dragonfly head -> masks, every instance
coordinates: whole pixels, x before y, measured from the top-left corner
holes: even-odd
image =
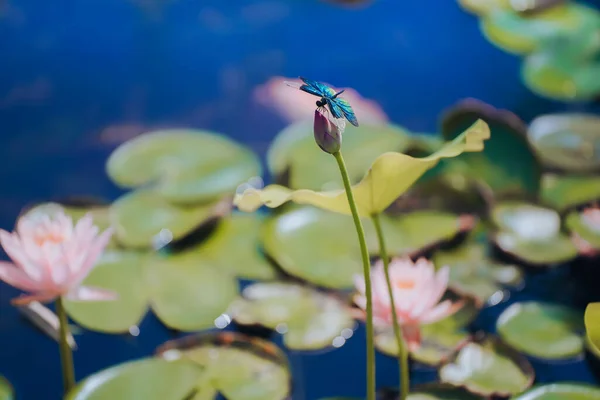
[[[322,98],[316,102],[317,107],[322,108],[320,107],[324,107],[327,103],[325,98]]]

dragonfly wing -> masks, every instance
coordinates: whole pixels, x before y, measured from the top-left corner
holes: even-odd
[[[309,93],[322,97],[327,97],[332,98],[337,93],[332,88],[322,83],[316,81],[310,80],[306,78],[300,77],[300,78],[304,83],[300,89],[306,91]]]
[[[327,104],[328,105],[330,110],[333,117],[337,119],[344,118],[344,114],[342,108],[338,105],[336,101],[328,98],[326,98]]]
[[[336,98],[331,102],[336,104],[337,106],[341,111],[343,115],[352,125],[357,126],[358,126],[358,122],[355,114],[352,108],[348,102],[344,99],[340,98]]]

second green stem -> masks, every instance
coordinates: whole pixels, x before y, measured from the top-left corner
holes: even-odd
[[[376,395],[375,372],[375,358],[374,339],[373,318],[372,295],[372,290],[370,274],[370,261],[364,231],[356,205],[348,174],[341,152],[337,152],[333,154],[337,162],[343,181],[349,205],[357,231],[363,263],[363,268],[365,285],[366,311],[367,316],[366,323],[367,355],[367,400],[375,400]]]
[[[380,221],[379,214],[373,214],[371,217],[376,230],[380,251],[380,256],[383,263],[386,281],[392,312],[392,318],[394,334],[397,342],[398,350],[398,359],[400,378],[400,400],[405,400],[409,392],[409,376],[408,353],[407,349],[405,348],[398,319],[389,270],[389,258],[387,252],[384,236]]]
[[[68,321],[62,298],[58,297],[56,301],[56,310],[59,321],[59,344],[64,391],[66,395],[74,386],[75,382],[73,361],[71,349],[68,343],[68,336],[69,330]]]

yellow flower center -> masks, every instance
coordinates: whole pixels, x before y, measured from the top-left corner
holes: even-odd
[[[394,283],[397,288],[402,289],[412,289],[415,287],[415,283],[414,280],[405,280],[399,279],[394,282]]]
[[[57,232],[45,232],[35,236],[34,240],[37,245],[41,246],[48,242],[55,244],[61,243],[65,240],[65,236],[61,233]]]

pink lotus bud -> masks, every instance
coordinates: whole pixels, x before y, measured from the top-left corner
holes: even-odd
[[[314,117],[314,138],[319,147],[325,152],[331,154],[338,152],[340,150],[342,141],[342,132],[339,126],[333,122],[317,108]]]

